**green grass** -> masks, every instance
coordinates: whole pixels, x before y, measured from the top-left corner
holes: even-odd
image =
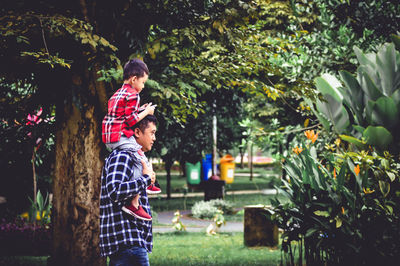
[[[47,261],[48,257],[46,256],[0,256],[0,265],[15,266],[42,266],[47,265]]]
[[[253,190],[260,190],[265,189],[272,188],[276,181],[278,172],[272,171],[268,171],[264,170],[260,172],[260,176],[254,177],[252,181],[250,181],[248,176],[241,176],[235,175],[233,183],[226,185],[226,191]],[[182,192],[187,185],[187,178],[178,174],[171,174],[171,189],[172,193],[178,192]],[[162,193],[166,194],[166,175],[162,173],[157,175],[157,179],[162,189]],[[191,191],[196,191],[195,187]],[[199,191],[201,189],[196,189]]]
[[[183,198],[175,198],[169,199],[157,198],[153,198],[149,199],[152,210],[158,212],[165,211],[186,210],[190,210],[191,208],[196,202],[204,200],[204,197],[187,197],[186,200]],[[276,196],[272,195],[267,195],[259,193],[254,194],[242,194],[226,195],[225,200],[232,202],[235,208],[241,208],[247,205],[253,205],[258,204],[269,205],[272,198]]]
[[[149,256],[151,266],[160,265],[166,266],[171,265],[177,266],[184,265],[194,265],[198,266],[205,265],[261,265],[265,266],[272,265],[279,265],[280,261],[280,249],[272,249],[267,247],[251,248],[244,246],[243,241],[243,233],[221,233],[215,236],[208,236],[203,233],[168,233],[166,234],[155,234],[154,239],[154,247],[153,251]]]
[[[171,265],[177,266],[190,265],[202,266],[201,265],[258,265],[268,266],[271,265],[279,265],[280,259],[280,250],[276,248],[263,247],[251,248],[244,246],[243,241],[243,233],[221,233],[214,236],[209,236],[204,233],[168,233],[160,234],[156,233],[153,240],[154,244],[153,252],[149,256],[151,266],[160,265],[166,266]],[[39,257],[29,256],[6,256],[0,258],[0,265],[15,266],[29,265],[42,266],[46,265],[48,257],[44,256]]]

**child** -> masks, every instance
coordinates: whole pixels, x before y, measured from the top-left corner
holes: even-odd
[[[139,94],[143,89],[144,85],[148,78],[149,72],[146,64],[141,59],[134,59],[127,62],[124,66],[123,75],[124,82],[122,87],[114,93],[108,102],[108,113],[104,118],[102,124],[102,139],[108,148],[112,149],[133,147],[137,144],[133,134],[131,127],[148,115],[153,115],[156,105],[149,104],[145,104],[139,108],[140,99]],[[125,206],[121,209],[134,217],[144,220],[152,220],[151,216],[143,210],[139,203],[139,194],[132,199],[130,205]],[[162,191],[152,184],[145,190],[149,194],[156,194]]]

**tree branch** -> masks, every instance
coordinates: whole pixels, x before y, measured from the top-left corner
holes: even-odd
[[[41,18],[39,16],[37,17],[40,23],[41,30],[42,34],[42,37],[44,44],[46,52],[50,58],[50,55],[47,45],[46,41],[45,36],[44,30]]]

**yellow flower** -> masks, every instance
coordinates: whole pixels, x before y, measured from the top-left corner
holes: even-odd
[[[334,143],[335,143],[335,144],[338,148],[341,142],[341,139],[339,138],[337,138]]]
[[[364,193],[366,194],[370,194],[374,192],[376,190],[372,190],[369,188],[363,188]]]
[[[292,149],[294,153],[296,153],[298,155],[304,150],[300,147],[296,146],[296,147]]]
[[[333,152],[335,149],[334,145],[332,144],[327,144],[329,143],[325,144],[325,149]]]
[[[357,177],[359,175],[360,171],[360,166],[358,165],[354,167],[354,171]]]
[[[304,132],[304,133],[307,138],[308,139],[312,141],[313,144],[317,139],[318,137],[318,132],[315,134],[314,130],[308,130]]]

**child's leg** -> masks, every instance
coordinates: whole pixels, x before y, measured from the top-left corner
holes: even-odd
[[[150,221],[152,220],[152,218],[142,207],[139,202],[139,198],[140,196],[138,193],[137,195],[133,197],[130,203],[130,204],[127,205],[122,207],[122,211],[123,211],[139,219]]]
[[[132,198],[131,205],[135,207],[136,208],[138,208],[139,204],[139,194],[136,195],[136,196]]]

